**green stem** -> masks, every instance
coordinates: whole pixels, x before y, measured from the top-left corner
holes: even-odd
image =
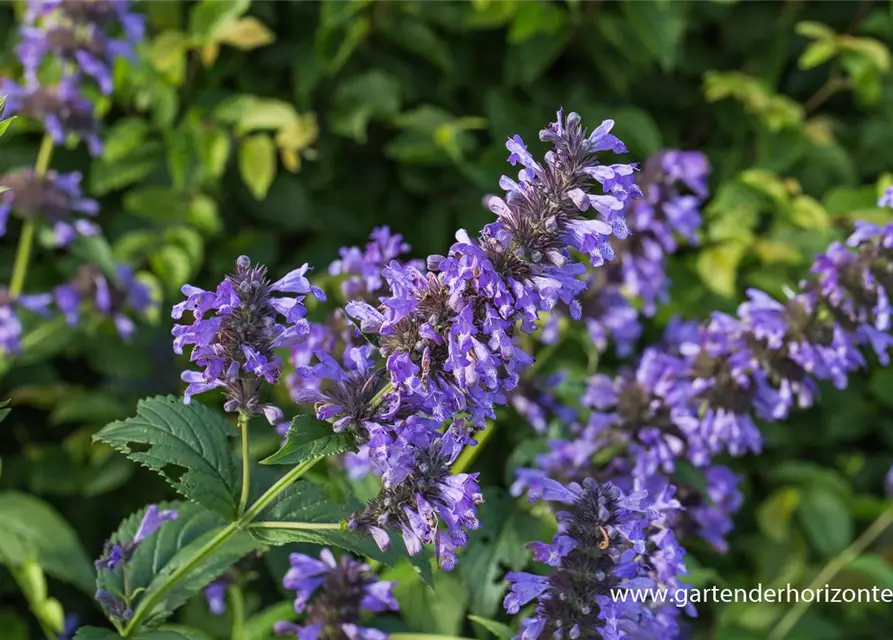
[[[466,446],[456,461],[451,468],[453,474],[461,473],[468,469],[480,452],[489,438],[495,430],[498,423],[490,423],[484,431],[477,433],[477,444],[474,446]]]
[[[251,528],[290,529],[311,530],[340,530],[342,527],[341,523],[320,523],[298,522],[285,522],[263,521],[253,522],[247,526]]]
[[[242,640],[244,633],[244,623],[245,617],[244,604],[244,600],[241,588],[238,584],[231,584],[228,590],[229,603],[232,614],[232,640]]]
[[[242,461],[242,483],[241,494],[238,512],[240,516],[246,511],[250,490],[250,468],[248,427],[249,417],[247,413],[240,411],[238,415],[238,427],[240,432]]]
[[[198,550],[194,556],[176,568],[156,591],[149,593],[139,604],[136,611],[124,630],[123,637],[129,637],[137,631],[143,619],[150,614],[155,606],[168,591],[183,577],[189,573],[222,545],[240,529],[240,523],[237,521],[228,525],[222,529],[210,540]]]
[[[245,525],[251,522],[277,497],[288,487],[307,472],[310,468],[320,460],[320,458],[315,458],[303,462],[296,466],[275,483],[249,508],[240,520],[241,525]]]
[[[52,630],[37,610],[38,603],[33,601],[31,591],[25,586],[26,578],[21,575],[22,570],[18,567],[9,567],[9,571],[24,596],[29,604],[29,608],[34,616],[47,640],[57,640],[57,633]]]
[[[23,291],[36,229],[36,218],[27,218],[24,223],[16,252],[9,290],[10,297],[14,299]],[[49,134],[45,134],[42,141],[35,165],[35,174],[38,179],[46,175],[52,155],[53,147],[53,140]]]
[[[138,631],[143,620],[152,613],[153,609],[167,592],[181,579],[191,572],[239,531],[249,526],[254,519],[287,488],[307,472],[320,458],[305,461],[292,469],[267,490],[256,502],[252,504],[238,520],[229,524],[222,529],[190,558],[176,568],[156,590],[148,594],[140,603],[124,630],[123,637],[130,637]]]
[[[881,513],[875,521],[847,548],[828,562],[810,583],[806,590],[813,590],[821,588],[836,576],[840,571],[848,566],[879,536],[889,527],[893,524],[893,505]],[[799,600],[780,620],[768,636],[768,640],[782,640],[791,630],[810,607],[812,601]]]

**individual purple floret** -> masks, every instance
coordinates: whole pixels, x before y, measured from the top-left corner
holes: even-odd
[[[119,335],[125,340],[130,340],[135,330],[134,321],[124,312],[128,311],[143,316],[158,303],[153,299],[151,289],[135,277],[133,270],[128,265],[117,265],[117,280],[110,280],[94,265],[82,265],[71,282],[57,286],[53,294],[57,306],[71,326],[77,325],[79,319],[81,300],[90,300],[101,315],[111,317]]]
[[[232,581],[228,575],[224,575],[210,583],[203,591],[210,612],[214,615],[221,615],[226,612],[227,608],[226,601],[226,593],[229,586]]]
[[[110,94],[112,90],[112,71],[116,57],[133,57],[133,44],[144,36],[144,17],[129,11],[129,2],[122,0],[31,0],[28,4],[18,52],[29,81],[36,82],[38,69],[48,57],[61,64],[65,74],[84,74],[96,80],[104,94]],[[109,34],[120,34],[120,38]]]
[[[165,522],[177,519],[178,515],[177,511],[168,509],[161,509],[156,505],[150,505],[147,509],[132,540],[128,542],[110,540],[106,542],[104,549],[103,556],[95,562],[96,570],[112,570],[124,563],[128,562],[140,543],[155,532]]]
[[[96,157],[102,153],[102,143],[98,133],[98,120],[95,115],[93,105],[81,95],[75,79],[70,77],[64,77],[56,84],[37,84],[32,81],[21,85],[9,80],[0,80],[0,93],[8,96],[6,105],[9,114],[32,118],[42,121],[46,129],[56,144],[64,144],[70,135],[86,141],[90,154]]]
[[[73,640],[78,629],[81,625],[81,617],[74,613],[69,613],[65,615],[62,631],[56,635],[56,640]]]
[[[343,278],[339,287],[343,303],[353,300],[374,300],[374,294],[383,288],[382,269],[395,260],[404,258],[410,247],[399,234],[391,234],[390,229],[386,226],[373,229],[365,249],[358,247],[345,247],[340,250],[341,258],[329,265],[329,274]],[[353,369],[350,353],[351,349],[366,345],[354,325],[339,308],[329,315],[323,323],[310,323],[310,334],[307,340],[292,348],[291,361],[297,371],[306,372],[306,367],[323,360],[319,354],[341,361],[346,370]],[[293,398],[298,404],[305,401],[299,398],[301,390],[307,388],[318,391],[323,378],[295,373],[286,379]],[[407,264],[421,269],[422,262],[408,260]]]
[[[188,383],[184,401],[189,402],[191,396],[216,388],[224,389],[226,396],[225,410],[256,414],[263,413],[271,424],[282,422],[283,412],[273,405],[260,403],[259,396],[263,384],[276,384],[281,376],[282,360],[273,350],[282,347],[289,347],[307,338],[310,329],[305,317],[304,296],[309,293],[321,300],[325,299],[324,293],[305,278],[308,265],[292,271],[273,284],[268,280],[266,266],[260,265],[252,266],[248,257],[242,256],[236,262],[236,269],[212,293],[187,284],[181,289],[188,299],[172,307],[172,317],[179,320],[186,310],[193,314],[193,324],[175,325],[172,331],[175,353],[182,353],[184,345],[193,345],[190,360],[203,368],[203,372],[185,371],[180,377]],[[275,297],[274,293],[299,294],[295,296]]]
[[[0,354],[7,355],[15,355],[21,353],[22,324],[18,315],[20,310],[25,310],[46,317],[50,315],[50,305],[53,297],[49,294],[42,294],[20,295],[15,298],[11,297],[6,287],[0,287]]]
[[[553,568],[546,576],[514,571],[507,574],[510,590],[504,601],[506,612],[514,614],[530,601],[536,601],[535,611],[523,621],[519,639],[528,640],[590,640],[611,640],[630,637],[644,637],[653,622],[653,603],[624,601],[616,595],[627,590],[653,588],[662,583],[650,575],[660,571],[649,566],[646,558],[651,551],[675,541],[669,536],[658,537],[655,533],[663,530],[660,509],[642,503],[647,499],[647,491],[625,494],[610,483],[600,484],[591,479],[565,486],[547,478],[543,484],[543,500],[560,503],[558,532],[549,544],[536,542],[530,544],[534,559]]]
[[[529,333],[537,327],[540,312],[549,312],[560,302],[570,305],[579,318],[578,298],[587,285],[579,279],[586,266],[573,260],[572,249],[586,255],[594,267],[614,256],[608,241],[611,234],[623,239],[628,232],[622,213],[626,201],[641,194],[633,181],[634,165],[601,165],[598,155],[601,151],[625,152],[623,144],[609,132],[614,122],[606,121],[590,134],[581,128],[579,115],[572,113],[566,118],[559,112],[557,122],[540,132],[540,138],[552,146],[542,164],[531,155],[517,136],[506,143],[510,163],[522,165],[517,181],[504,176],[499,183],[507,193],[505,198],[492,197],[488,203],[498,220],[486,226],[478,239],[461,230],[447,256],[429,256],[427,275],[412,266],[393,263],[382,271],[389,288],[378,308],[366,302],[351,302],[346,309],[364,332],[377,336],[393,385],[407,397],[413,396],[423,410],[441,421],[467,410],[476,426],[482,427],[486,418],[493,416],[493,405],[506,403],[505,392],[517,386],[519,375],[533,359],[513,342],[516,329]],[[594,188],[603,193],[589,193]]]
[[[398,604],[392,592],[396,583],[378,580],[368,565],[358,561],[345,553],[337,562],[330,549],[322,549],[319,559],[299,553],[291,553],[290,558],[291,567],[283,578],[283,587],[296,591],[295,608],[296,613],[307,613],[303,624],[284,621],[275,623],[274,630],[277,635],[293,636],[303,640],[384,640],[388,635],[376,629],[360,626],[362,612],[379,613],[398,610]]]
[[[9,188],[0,195],[0,236],[5,235],[9,215],[14,214],[23,219],[40,219],[53,228],[55,242],[59,246],[66,246],[79,235],[88,236],[99,232],[98,225],[80,216],[95,216],[100,208],[96,201],[82,196],[80,188],[81,174],[77,172],[61,174],[51,170],[45,176],[39,177],[32,168],[24,168],[0,176],[0,186]]]
[[[451,570],[457,561],[456,550],[467,543],[467,530],[479,528],[475,506],[483,501],[476,474],[452,473],[450,468],[465,445],[471,443],[466,425],[461,421],[454,423],[442,436],[437,430],[438,425],[424,418],[412,417],[401,428],[396,442],[388,448],[390,455],[381,463],[383,488],[380,494],[368,503],[364,511],[351,517],[348,528],[370,533],[381,549],[386,550],[391,544],[387,529],[399,530],[410,555],[420,553],[423,544],[433,543],[438,561],[442,569]]]

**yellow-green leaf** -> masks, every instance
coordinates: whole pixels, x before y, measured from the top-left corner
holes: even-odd
[[[275,40],[275,36],[271,30],[254,17],[245,17],[236,21],[225,23],[215,31],[214,38],[221,43],[228,44],[243,50],[248,50],[264,46],[271,43]]]
[[[265,197],[276,174],[277,162],[276,149],[270,136],[263,134],[257,134],[245,139],[240,148],[239,163],[240,172],[242,177],[255,199],[260,200]]]
[[[830,221],[828,213],[819,201],[810,196],[803,195],[795,197],[792,204],[791,217],[791,221],[798,226],[807,229],[822,229],[830,227]]]
[[[798,61],[798,66],[802,69],[810,69],[818,66],[832,59],[839,49],[835,41],[819,40],[810,44],[801,55]]]
[[[735,293],[737,277],[737,269],[744,252],[745,245],[739,242],[730,241],[706,248],[699,255],[697,261],[697,270],[703,281],[712,291],[727,297],[732,297]]]

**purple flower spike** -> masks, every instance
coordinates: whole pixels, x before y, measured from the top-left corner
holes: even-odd
[[[144,36],[144,18],[128,11],[129,3],[125,0],[105,0],[101,2],[77,0],[41,0],[29,2],[25,16],[25,25],[22,29],[18,53],[29,81],[36,82],[38,71],[45,59],[49,57],[62,61],[64,68],[93,78],[106,95],[112,92],[112,68],[117,57],[132,58],[134,43]],[[116,39],[113,34],[123,36]]]
[[[614,242],[602,248],[614,256],[613,260],[590,273],[588,290],[579,298],[577,306],[559,307],[561,316],[584,319],[591,339],[599,352],[605,352],[611,339],[618,356],[627,357],[632,353],[641,333],[638,310],[630,300],[635,299],[641,302],[641,313],[652,317],[660,303],[667,299],[669,282],[665,272],[666,257],[677,251],[680,239],[690,244],[697,244],[696,233],[701,224],[700,208],[707,195],[707,180],[710,170],[706,157],[698,152],[666,149],[647,160],[638,182],[644,197],[633,199],[639,188],[631,181],[634,176],[628,165],[600,165],[587,169],[589,175],[602,184],[605,191],[624,199],[623,217],[611,220]],[[557,321],[539,334],[542,342],[552,345],[558,338]],[[588,206],[588,201],[575,191],[579,204]]]
[[[190,360],[203,368],[203,372],[187,371],[180,376],[188,384],[185,397],[187,404],[193,395],[217,388],[224,389],[226,397],[224,408],[228,411],[243,411],[249,414],[263,414],[272,425],[282,421],[282,412],[274,406],[260,403],[259,396],[263,384],[276,384],[280,378],[282,362],[274,350],[280,347],[288,347],[306,340],[310,332],[303,301],[306,293],[325,300],[323,292],[311,285],[305,276],[309,268],[306,264],[273,283],[268,280],[266,267],[262,265],[252,266],[248,257],[242,256],[236,262],[236,269],[212,293],[187,284],[181,289],[188,299],[172,307],[172,317],[179,320],[187,310],[192,313],[193,321],[191,325],[174,325],[174,353],[182,353],[184,345],[193,345]],[[272,294],[284,292],[297,295],[278,297]]]
[[[391,544],[387,529],[399,530],[410,556],[420,553],[423,543],[434,544],[440,567],[450,571],[457,561],[456,550],[467,543],[467,531],[479,528],[475,506],[483,501],[476,474],[452,474],[450,469],[464,446],[474,442],[468,437],[466,425],[460,421],[453,424],[443,436],[437,431],[438,423],[414,416],[403,425],[395,442],[389,449],[390,455],[380,463],[384,488],[380,494],[370,502],[362,513],[353,515],[348,526],[353,530],[365,531],[374,537],[380,548],[385,549]]]
[[[65,247],[79,235],[89,236],[97,234],[99,230],[95,224],[81,216],[95,216],[100,208],[96,201],[82,196],[80,190],[81,174],[77,172],[62,174],[50,170],[44,177],[38,177],[33,169],[20,169],[0,177],[0,185],[9,189],[0,195],[0,236],[5,234],[7,222],[10,214],[15,214],[23,219],[40,219],[53,229],[57,245]]]
[[[119,622],[125,622],[131,619],[133,615],[133,610],[128,607],[123,599],[105,590],[101,589],[96,592],[94,597],[100,605],[103,610],[110,618]]]
[[[112,318],[118,334],[125,340],[130,340],[136,327],[130,315],[144,316],[153,308],[157,308],[158,302],[153,298],[151,290],[147,285],[138,280],[130,267],[122,264],[117,266],[117,278],[111,281],[94,265],[82,265],[73,279],[68,283],[58,286],[54,289],[53,296],[57,307],[71,327],[78,324],[82,299],[91,301],[96,311],[101,315]]]
[[[507,192],[504,198],[491,197],[488,204],[497,217],[476,239],[462,229],[447,256],[429,256],[427,275],[414,265],[391,264],[382,271],[388,289],[378,308],[361,301],[346,307],[365,332],[378,334],[393,383],[409,401],[441,421],[467,409],[478,427],[493,414],[493,405],[506,403],[505,393],[518,385],[519,375],[533,360],[513,343],[516,328],[529,333],[537,327],[540,312],[551,312],[559,302],[572,306],[587,284],[579,279],[586,267],[572,260],[572,248],[588,256],[592,266],[601,265],[612,253],[607,241],[611,235],[626,236],[622,212],[625,202],[642,194],[633,181],[634,165],[601,165],[598,152],[608,149],[619,150],[623,146],[607,132],[609,123],[591,137],[581,128],[579,115],[558,113],[558,121],[539,135],[553,146],[542,163],[534,159],[518,136],[506,142],[510,163],[523,165],[518,181],[505,177],[499,182]],[[603,193],[590,193],[592,187]]]
[[[94,106],[80,94],[80,90],[74,78],[64,77],[56,85],[41,85],[31,81],[21,86],[10,80],[0,81],[0,93],[8,95],[6,106],[10,115],[20,115],[41,120],[56,144],[60,145],[65,143],[70,135],[86,141],[90,155],[97,156],[102,153],[102,143],[98,133],[99,124],[94,112]]]
[[[296,590],[295,610],[299,613],[307,613],[305,623],[277,622],[273,630],[279,635],[296,637],[302,640],[383,640],[388,636],[380,631],[358,625],[363,611],[378,613],[398,610],[398,604],[391,591],[396,583],[377,580],[368,565],[357,561],[345,553],[338,561],[329,549],[322,549],[319,559],[295,552],[289,556],[291,567],[283,579],[283,585],[288,589]]]
[[[672,547],[674,553],[681,552],[672,535],[655,535],[663,531],[660,512],[646,502],[647,491],[625,494],[610,483],[600,484],[588,478],[582,486],[573,484],[563,489],[559,483],[546,479],[552,493],[562,501],[558,515],[559,529],[551,544],[531,543],[535,559],[545,562],[554,569],[546,576],[513,571],[506,575],[510,589],[504,600],[505,611],[513,615],[529,602],[537,602],[533,614],[523,621],[519,640],[578,638],[596,640],[632,637],[651,637],[654,602],[615,601],[613,594],[634,589],[674,586],[679,565],[667,566],[665,549]],[[666,566],[672,574],[663,575],[653,567]]]

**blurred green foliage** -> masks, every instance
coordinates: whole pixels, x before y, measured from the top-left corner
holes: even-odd
[[[561,108],[578,111],[590,126],[609,116],[637,161],[664,147],[704,150],[714,169],[700,248],[677,255],[670,266],[674,293],[647,333],[654,337],[668,317],[706,318],[712,310],[732,310],[750,285],[779,295],[803,276],[815,252],[846,235],[855,219],[891,222],[891,212],[874,206],[893,175],[893,84],[890,73],[893,16],[889,2],[568,2],[475,0],[471,2],[213,2],[142,2],[151,30],[136,63],[118,62],[112,97],[94,96],[105,120],[105,154],[92,161],[80,147],[57,152],[55,167],[85,172],[88,193],[102,200],[101,224],[110,243],[81,247],[100,264],[115,258],[152,274],[165,301],[161,318],[124,345],[105,324],[45,327],[27,336],[28,356],[5,365],[1,396],[11,398],[13,411],[0,427],[3,499],[40,512],[47,522],[67,518],[92,557],[122,518],[146,503],[170,496],[163,482],[104,447],[90,447],[91,435],[109,420],[129,417],[139,397],[177,391],[180,366],[171,353],[166,312],[183,282],[213,285],[241,253],[277,268],[311,262],[321,275],[342,246],[362,243],[373,226],[387,224],[410,240],[417,256],[445,250],[456,228],[479,229],[491,216],[480,204],[506,169],[503,139],[518,132],[529,140]],[[824,389],[820,407],[764,428],[765,452],[731,463],[745,478],[746,501],[724,557],[694,544],[687,558],[697,586],[805,586],[824,563],[847,547],[885,505],[879,489],[893,446],[893,371],[877,368],[844,391]],[[497,626],[468,622],[467,614],[499,619],[503,571],[525,566],[524,541],[542,538],[537,513],[518,507],[503,490],[511,470],[532,454],[523,444],[533,433],[506,410],[504,420],[517,426],[476,463],[491,488],[482,518],[488,526],[466,551],[459,572],[436,575],[436,595],[419,587],[409,566],[393,569],[406,627],[418,632],[488,636]],[[53,544],[25,535],[37,564],[0,573],[0,627],[8,640],[29,638],[28,611],[46,611],[47,624],[58,626],[57,606],[47,599],[43,572],[69,583],[52,583],[54,596],[89,622],[101,620],[75,565],[56,564],[67,528],[53,522]],[[789,638],[888,638],[893,615],[884,604],[813,605]],[[694,627],[697,638],[765,638],[788,604],[704,604]],[[887,533],[874,549],[835,577],[834,586],[893,586],[893,534]],[[38,125],[18,120],[3,137],[0,171],[34,163],[40,138]],[[42,248],[29,276],[29,290],[40,291],[71,275],[75,265],[66,255]],[[0,76],[15,76],[16,4],[0,7]],[[224,637],[226,621],[210,619],[198,601],[183,610],[183,621]],[[274,576],[263,576],[246,604],[254,612],[275,593]],[[8,279],[14,246],[9,234],[0,247],[0,280]],[[579,355],[556,354],[549,366],[573,368]],[[275,446],[275,437],[258,435],[258,448]],[[501,445],[518,446],[506,464]]]

